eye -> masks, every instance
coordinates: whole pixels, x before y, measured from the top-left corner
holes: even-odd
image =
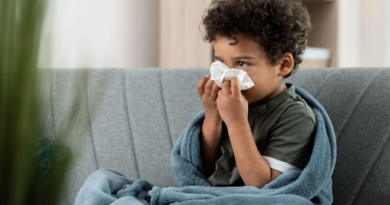
[[[238,65],[241,67],[247,67],[245,66],[243,65],[248,65],[244,62],[240,61],[238,61]]]

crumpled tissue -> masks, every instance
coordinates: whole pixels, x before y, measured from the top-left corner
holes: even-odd
[[[225,64],[220,61],[216,61],[211,64],[210,69],[211,77],[210,79],[214,81],[219,87],[221,87],[223,82],[226,81],[231,81],[233,77],[237,77],[239,81],[239,84],[240,90],[246,90],[254,86],[253,82],[245,71],[238,69],[233,68],[231,69]]]

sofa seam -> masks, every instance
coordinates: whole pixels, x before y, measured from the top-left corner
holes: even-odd
[[[325,81],[321,88],[318,92],[316,96],[315,95],[315,99],[317,99],[325,86],[327,83],[332,77],[333,76],[340,70],[336,69],[334,69],[336,70],[332,72],[332,75],[331,73]]]
[[[90,111],[89,96],[89,72],[90,71],[86,70],[87,74],[86,75],[86,99],[87,111],[89,126],[90,133],[91,137],[91,141],[93,149],[94,154],[95,162],[97,169],[99,169],[99,164],[97,158],[97,154],[95,145],[93,135],[91,119]]]
[[[379,74],[383,72],[383,70],[379,72],[378,72],[371,82],[370,83],[366,88],[360,97],[354,108],[351,112],[349,116],[348,117],[348,118],[340,131],[338,135],[336,133],[336,137],[337,136],[340,136],[336,138],[336,142],[338,142],[343,133],[345,128],[349,121],[351,117],[357,108],[361,103],[361,101],[366,94],[367,90],[371,87],[373,82],[380,76]]]
[[[124,91],[125,106],[128,122],[129,130],[130,134],[131,142],[132,149],[134,153],[134,157],[135,167],[137,175],[137,178],[140,178],[139,166],[138,164],[137,155],[134,144],[134,139],[132,130],[131,121],[130,115],[128,107],[127,93],[126,90],[127,90],[126,83],[126,79],[127,75],[126,75],[125,71],[123,71],[124,73],[123,77]]]
[[[160,68],[159,73],[160,75],[159,76],[161,89],[162,101],[164,109],[168,129],[169,137],[168,137],[170,141],[171,146],[171,150],[172,150],[174,145],[173,144],[172,134],[171,132],[170,125],[167,112],[165,100],[164,90],[162,82],[162,71]]]
[[[388,136],[385,142],[381,148],[380,151],[376,157],[374,161],[370,167],[370,168],[361,184],[359,189],[352,202],[352,204],[356,204],[355,203],[357,196],[359,196],[360,193],[362,188],[371,172],[375,164],[376,164],[379,157],[383,151],[385,146],[388,142],[390,138],[390,137],[389,133]]]

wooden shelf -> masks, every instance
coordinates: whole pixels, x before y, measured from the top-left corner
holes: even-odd
[[[210,59],[211,53],[211,43],[203,42],[199,24],[202,22],[202,16],[210,4],[212,0],[161,0],[160,7],[160,26],[159,33],[160,31],[159,43],[159,67],[170,68],[208,68],[211,63]]]
[[[307,9],[310,15],[311,29],[308,35],[308,47],[318,47],[330,49],[331,53],[330,66],[333,67],[337,67],[338,65],[338,16],[338,2],[331,0],[304,0],[303,3]]]

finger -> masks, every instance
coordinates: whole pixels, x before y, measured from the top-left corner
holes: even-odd
[[[215,98],[217,97],[218,93],[218,92],[220,89],[220,88],[214,81],[214,84],[213,84],[211,92],[210,97]]]
[[[204,94],[205,96],[209,97],[211,92],[212,87],[214,83],[214,81],[209,79],[207,83],[206,84]]]
[[[231,95],[231,89],[230,91],[231,83],[230,81],[226,81],[224,82],[223,82],[222,86],[222,90],[223,94],[227,94]]]
[[[222,96],[222,90],[219,90],[218,92],[218,96]],[[217,107],[218,105],[218,101],[223,97],[218,97],[217,100]]]
[[[200,80],[197,85],[197,89],[200,96],[203,96],[205,87],[205,85],[209,77],[207,74],[206,76],[205,76],[202,78]]]
[[[231,82],[231,90],[233,95],[238,96],[241,94],[240,88],[239,86],[239,82],[237,77],[233,77],[232,81]]]

